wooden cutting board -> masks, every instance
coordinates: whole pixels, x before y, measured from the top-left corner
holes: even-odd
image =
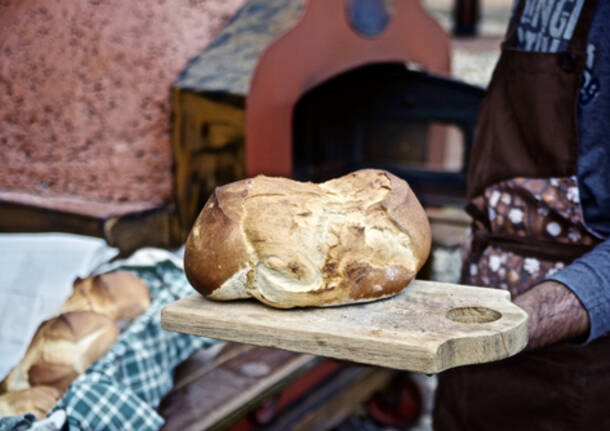
[[[444,283],[415,280],[398,295],[388,299],[361,304],[335,307],[281,310],[268,307],[256,301],[217,302],[208,300],[198,294],[193,294],[165,307],[162,312],[162,327],[166,330],[347,360],[362,363],[431,374],[458,366],[499,360],[514,355],[527,345],[527,314],[511,302],[509,293],[501,290]]]

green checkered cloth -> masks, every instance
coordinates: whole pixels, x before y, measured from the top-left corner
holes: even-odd
[[[120,267],[115,269],[133,271],[147,283],[151,293],[151,304],[147,311],[132,323],[123,333],[106,355],[93,365],[70,386],[64,396],[53,410],[63,409],[67,415],[67,429],[71,430],[138,431],[158,430],[164,422],[156,410],[162,398],[172,388],[174,368],[198,349],[215,344],[216,340],[166,331],[161,328],[161,310],[164,306],[194,292],[182,270],[168,260],[149,267]]]

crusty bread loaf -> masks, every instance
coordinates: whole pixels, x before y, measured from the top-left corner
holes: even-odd
[[[406,182],[385,171],[368,169],[354,172],[346,176],[319,184],[298,182],[288,179],[259,176],[217,188],[200,213],[187,240],[184,259],[186,275],[195,289],[211,299],[226,300],[253,297],[269,305],[280,308],[335,305],[372,300],[396,294],[413,279],[428,257],[430,248],[430,228],[425,212]]]
[[[26,389],[33,386],[42,385],[52,386],[63,393],[70,384],[92,364],[105,354],[112,345],[118,338],[119,332],[117,324],[108,317],[91,311],[73,311],[50,319],[42,323],[36,332],[23,358],[9,373],[0,385],[0,389],[5,392]]]
[[[133,319],[147,309],[150,304],[150,295],[147,285],[135,274],[125,271],[119,271],[75,280],[73,287],[73,291],[56,316],[42,323],[35,334],[22,360],[14,367],[0,384],[0,392],[19,391],[38,385],[46,385],[51,386],[62,392],[93,363],[103,356],[118,338],[119,332],[117,322]],[[23,401],[29,392],[24,392],[18,399]]]
[[[0,396],[0,417],[9,416],[20,416],[28,413],[32,413],[39,419],[43,419],[62,396],[61,392],[55,388],[50,386],[37,386],[26,389],[6,393]]]
[[[150,306],[150,295],[147,285],[136,275],[125,270],[115,272],[87,277],[83,279],[78,278],[74,283],[72,293],[61,308],[59,314],[71,311],[82,311],[86,310],[98,312],[116,321],[130,320],[138,316]]]

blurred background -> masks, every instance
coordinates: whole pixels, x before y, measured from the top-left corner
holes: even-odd
[[[457,282],[460,270],[460,250],[470,218],[461,210],[465,200],[465,175],[478,109],[495,65],[512,6],[512,0],[183,0],[179,1],[61,0],[50,2],[0,0],[0,232],[63,232],[98,238],[125,257],[146,246],[178,252],[204,202],[217,186],[261,173],[319,182],[364,167],[386,168],[409,182],[428,212],[433,234],[433,253],[420,278]],[[158,407],[167,429],[325,429],[348,430],[430,429],[435,377],[352,365],[269,349],[228,344],[211,356],[208,350],[195,354],[176,369],[174,386]],[[205,398],[211,387],[224,388],[208,402],[194,402]]]

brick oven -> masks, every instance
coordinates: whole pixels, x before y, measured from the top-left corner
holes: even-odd
[[[174,112],[173,135],[175,163],[175,198],[180,225],[189,228],[213,187],[258,173],[286,176],[301,180],[323,180],[363,167],[385,168],[406,179],[424,203],[432,205],[464,202],[465,172],[478,107],[484,93],[482,89],[450,80],[450,48],[447,34],[423,9],[418,0],[391,1],[387,0],[252,0],[244,6],[210,46],[190,62],[177,81],[171,94]]]

